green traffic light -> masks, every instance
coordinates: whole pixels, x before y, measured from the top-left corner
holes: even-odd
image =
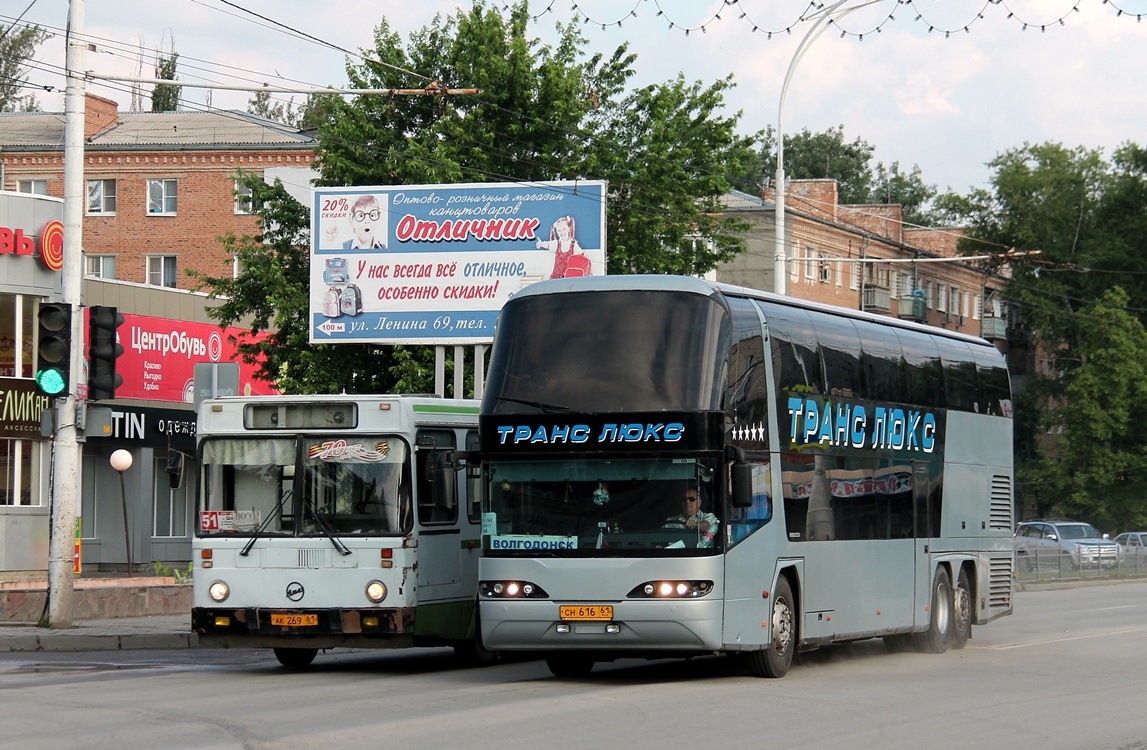
[[[57,395],[63,392],[67,385],[62,373],[59,369],[51,368],[38,371],[35,376],[35,381],[40,389],[47,395]]]

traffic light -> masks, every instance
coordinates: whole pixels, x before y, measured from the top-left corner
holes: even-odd
[[[50,396],[66,395],[70,383],[71,339],[71,322],[72,308],[70,303],[41,303],[38,313],[38,349],[35,381],[41,392]]]
[[[124,348],[117,340],[117,329],[124,322],[124,318],[115,307],[93,306],[89,309],[88,352],[89,371],[88,384],[88,398],[93,401],[114,398],[116,389],[123,381],[123,377],[116,372],[116,359],[124,353]]]

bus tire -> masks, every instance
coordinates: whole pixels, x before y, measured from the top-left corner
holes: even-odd
[[[787,578],[783,575],[778,579],[772,600],[771,623],[772,638],[768,647],[762,650],[750,652],[746,655],[746,662],[751,675],[758,677],[779,678],[784,677],[791,665],[797,646],[797,617],[792,592]]]
[[[969,580],[965,570],[961,569],[958,575],[956,585],[953,591],[953,603],[952,626],[950,646],[954,649],[960,649],[964,648],[971,636],[971,631],[973,616],[973,600]]]
[[[283,667],[292,670],[299,670],[308,667],[313,661],[317,654],[317,649],[313,648],[281,648],[277,647],[273,649],[276,658]]]
[[[592,670],[594,665],[594,659],[585,656],[573,654],[552,655],[546,658],[546,664],[553,675],[560,678],[571,678],[587,676]]]
[[[935,572],[932,586],[931,603],[929,609],[931,615],[927,630],[917,634],[917,645],[921,652],[939,654],[947,650],[950,640],[952,628],[952,593],[949,575],[944,567],[940,565]]]

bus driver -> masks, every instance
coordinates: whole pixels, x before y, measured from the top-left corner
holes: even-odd
[[[683,529],[696,529],[699,533],[698,548],[712,548],[719,525],[719,521],[713,513],[701,511],[698,491],[696,487],[691,486],[686,488],[682,503],[682,509],[680,513],[667,519],[662,528]]]

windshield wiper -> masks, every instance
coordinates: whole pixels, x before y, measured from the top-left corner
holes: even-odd
[[[256,530],[249,541],[240,552],[240,556],[248,556],[256,541],[274,518],[275,514],[271,513]],[[293,491],[289,489],[284,492],[280,498],[276,509],[281,519],[284,501],[291,497]]]
[[[304,504],[305,508],[309,509],[311,513],[324,533],[328,538],[338,552],[344,556],[350,555],[351,551],[335,534],[324,515],[319,512],[312,502],[309,497],[304,497]]]
[[[573,410],[565,406],[515,398],[499,396],[496,400],[520,404],[536,408],[548,413],[553,412],[569,412]]]

